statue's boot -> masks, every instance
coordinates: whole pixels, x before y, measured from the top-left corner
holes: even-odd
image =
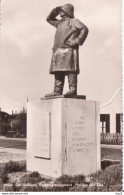
[[[56,75],[55,73],[55,79],[54,92],[50,93],[51,94],[46,94],[45,97],[49,97],[62,95],[64,83],[65,77],[65,75],[61,73],[57,73]]]
[[[74,73],[68,74],[69,90],[65,95],[77,95],[77,74]]]
[[[53,92],[49,94],[45,94],[45,97],[57,96],[62,95],[61,93]]]
[[[71,90],[65,93],[67,94],[64,95],[77,95],[77,93],[75,91]]]

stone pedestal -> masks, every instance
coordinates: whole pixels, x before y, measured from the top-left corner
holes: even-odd
[[[100,169],[100,141],[99,114],[99,104],[94,101],[70,98],[56,98],[58,99],[40,100],[41,101],[28,102],[27,109],[27,171],[37,171],[42,174],[50,176],[57,177],[67,174],[67,175],[88,174],[93,173]]]

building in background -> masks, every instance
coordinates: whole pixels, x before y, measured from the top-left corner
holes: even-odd
[[[1,107],[0,110],[0,136],[15,137],[26,137],[26,112],[24,108],[24,106],[22,110],[20,113],[16,113],[18,112],[16,110],[14,114],[13,110],[11,115],[8,114],[8,113],[1,111]]]
[[[11,119],[11,115],[8,114],[8,113],[1,111],[1,108],[0,110],[0,135],[6,135],[7,131],[11,129],[10,124]]]
[[[122,130],[123,126],[122,128],[123,118],[123,114],[122,97],[122,88],[120,87],[115,93],[110,100],[106,103],[100,106],[100,132],[103,133],[122,133]]]

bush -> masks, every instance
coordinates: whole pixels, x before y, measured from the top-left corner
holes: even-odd
[[[60,192],[64,192],[69,191],[69,189],[73,187],[75,185],[75,181],[77,183],[81,183],[83,182],[85,177],[83,175],[75,176],[74,177],[65,175],[58,178],[57,178],[53,184],[53,186],[48,184],[48,181],[50,181],[50,179],[41,178],[40,174],[37,172],[32,172],[32,173],[24,175],[20,180],[22,182],[26,184],[36,184],[36,187],[35,185],[29,186],[31,185],[27,186],[23,186],[22,192],[23,191],[39,191]],[[42,181],[45,181],[48,186],[39,186],[38,183]]]
[[[84,184],[80,185],[82,186],[75,186],[69,189],[69,191],[74,192],[87,192],[88,190],[88,185]]]
[[[7,183],[8,179],[9,179],[6,173],[1,172],[0,175],[0,179],[1,183],[0,181],[1,185],[3,183]]]
[[[5,186],[3,187],[4,191],[29,191],[34,192],[32,191],[59,192],[65,192],[69,191],[74,192],[78,191],[81,192],[98,192],[103,191],[101,192],[118,191],[122,191],[122,163],[118,163],[120,164],[115,164],[111,165],[105,169],[97,172],[88,176],[89,180],[83,175],[69,176],[65,175],[58,178],[53,182],[47,182],[52,180],[44,178],[43,179],[39,173],[35,171],[29,174],[27,174],[22,177],[21,176],[20,182],[21,186],[16,186],[16,183],[11,186]],[[20,166],[19,163],[10,161],[10,162],[3,166],[1,170],[2,170],[0,174],[0,185],[7,182],[8,180],[7,173],[24,170],[25,166]],[[43,181],[44,186],[41,186],[39,182],[40,182]],[[24,162],[20,165],[25,165]],[[22,185],[24,184],[22,183],[26,184],[28,185]]]
[[[72,176],[64,175],[60,177],[55,180],[56,185],[57,183],[68,184],[72,184],[74,187],[75,183],[83,183],[85,180],[85,176],[83,175],[78,175]]]
[[[115,185],[111,185],[109,190],[110,192],[114,191],[117,192],[121,192],[122,190],[122,184],[117,184]]]
[[[68,192],[70,188],[69,186],[61,186],[57,185],[59,186],[55,186],[51,187],[53,186],[49,187],[45,187],[44,186],[43,191],[48,192]]]
[[[0,171],[0,190],[1,192],[1,187],[2,189],[4,183],[7,183],[9,178],[8,177],[6,173],[4,173],[4,172],[1,168]]]
[[[25,186],[21,186],[19,190],[19,191],[24,192],[39,192],[43,191],[43,189],[41,185],[40,187],[37,183],[36,185],[31,185],[27,186],[29,185]]]
[[[42,192],[40,191],[45,192],[63,192],[70,191],[65,188],[66,187],[52,186],[54,187],[50,186],[44,187],[37,185],[35,186],[31,185],[33,186],[28,185],[30,186],[22,186],[20,190],[21,191],[35,192],[33,191],[38,192]]]
[[[22,177],[21,177],[20,181],[26,184],[28,183],[33,184],[37,183],[41,181],[44,181],[45,179],[46,178],[41,178],[40,174],[37,172],[35,171],[29,174],[27,174]]]
[[[14,182],[13,184],[9,185],[11,184],[4,186],[6,185],[3,186],[1,191],[3,191],[8,192],[6,191],[14,192],[21,191],[21,186],[16,186],[16,184]]]
[[[116,186],[118,186],[117,188],[119,188],[120,189],[119,185],[120,186],[121,184],[121,191],[122,189],[122,163],[118,163],[120,164],[114,164],[110,166],[105,169],[94,174],[93,175],[92,173],[93,181],[97,183],[98,181],[98,183],[103,184],[103,186],[106,192],[107,191],[108,191],[114,188],[115,187],[116,189]]]
[[[5,173],[7,173],[7,174],[12,172],[25,171],[26,169],[26,162],[19,162],[9,161],[9,162],[5,164],[2,171]]]
[[[58,184],[58,186],[54,186],[52,190],[52,191],[56,190],[54,191],[71,191],[69,190],[77,184],[84,183],[85,181],[85,176],[83,175],[78,175],[72,176],[64,175],[60,177],[55,180],[54,184]],[[63,184],[63,186],[59,186],[59,184]]]
[[[95,185],[93,186],[89,186],[87,190],[89,192],[101,192],[99,191],[104,192],[106,191],[106,188],[103,187],[105,186],[99,186]]]

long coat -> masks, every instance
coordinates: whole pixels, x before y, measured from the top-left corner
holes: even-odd
[[[47,21],[52,25],[57,28],[55,36],[54,44],[53,48],[53,52],[52,57],[50,69],[50,74],[55,74],[58,72],[64,72],[65,74],[72,73],[72,72],[78,74],[79,74],[79,56],[78,52],[79,48],[79,45],[82,45],[87,36],[88,32],[88,28],[80,21],[78,19],[69,17],[67,16],[66,18],[59,20],[57,20],[55,16],[56,16],[55,10],[54,8],[47,18]],[[77,43],[72,46],[73,45],[67,44],[70,42],[75,41],[75,39],[78,40]]]

